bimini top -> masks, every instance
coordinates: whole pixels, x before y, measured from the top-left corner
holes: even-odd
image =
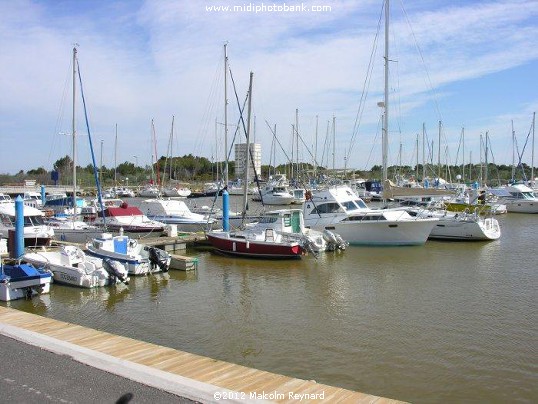
[[[109,207],[105,209],[105,217],[132,216],[141,216],[143,215],[142,211],[138,208],[133,206],[129,206],[127,203],[123,202],[119,207]]]

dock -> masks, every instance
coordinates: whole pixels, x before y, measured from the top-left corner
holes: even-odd
[[[230,403],[263,402],[296,403],[300,402],[363,403],[391,404],[401,402],[392,399],[384,398],[341,388],[255,369],[121,336],[0,306],[0,333],[31,345],[39,346],[46,350],[71,357],[77,361],[170,393],[204,403],[226,402]]]

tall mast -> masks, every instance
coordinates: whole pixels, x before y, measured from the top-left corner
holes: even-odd
[[[224,129],[224,147],[225,157],[224,180],[224,186],[227,186],[229,178],[228,177],[228,124],[227,107],[228,103],[227,92],[227,80],[228,62],[227,49],[227,45],[225,42],[224,47]]]
[[[299,113],[298,108],[296,108],[295,127],[296,135],[295,139],[296,143],[296,181],[298,181],[299,177],[299,158],[298,154],[299,154],[298,150],[299,146],[299,126],[298,117]]]
[[[536,112],[532,112],[532,143],[531,162],[531,186],[533,189],[536,185],[534,182],[534,125],[536,122]]]
[[[246,143],[246,164],[244,173],[243,194],[243,213],[242,211],[243,222],[246,215],[248,197],[247,193],[248,189],[249,167],[250,163],[249,162],[250,152],[249,154],[250,138],[251,116],[252,92],[253,72],[250,72],[249,88],[248,93],[248,111],[247,120]]]
[[[335,168],[336,168],[334,164],[335,158],[334,153],[335,155],[336,131],[336,118],[333,114],[333,176],[335,173]]]
[[[76,215],[76,190],[77,186],[76,165],[76,110],[75,106],[76,102],[76,74],[77,52],[76,45],[73,49],[73,77],[72,100],[72,136],[73,174],[73,215]]]
[[[441,176],[441,121],[439,121],[438,136],[438,180],[440,180]]]
[[[511,121],[512,131],[512,168],[511,179],[513,183],[515,179],[515,133],[514,129],[513,120]]]
[[[488,131],[486,131],[485,138],[485,172],[484,183],[484,187],[487,187],[488,177],[488,148],[489,138]]]
[[[118,127],[116,122],[115,129],[115,138],[114,157],[114,186],[117,186],[117,137]]]
[[[385,61],[384,72],[384,108],[383,125],[382,152],[383,180],[383,185],[388,178],[387,166],[388,144],[389,120],[389,96],[388,92],[389,84],[389,13],[390,9],[389,0],[385,0],[385,52],[384,57]]]
[[[424,179],[426,176],[426,125],[423,121],[422,124],[422,183],[424,183]]]
[[[415,171],[416,181],[418,181],[418,174],[419,156],[419,136],[417,132],[416,141],[416,169]]]
[[[461,142],[463,151],[461,153],[461,177],[463,180],[464,183],[465,181],[465,128],[461,128]]]
[[[317,175],[317,149],[318,135],[318,131],[319,115],[316,115],[316,121],[315,138],[314,157],[314,177],[318,176]]]

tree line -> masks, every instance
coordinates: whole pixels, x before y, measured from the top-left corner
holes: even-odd
[[[213,162],[206,158],[189,154],[179,157],[167,158],[163,156],[154,164],[142,168],[127,160],[114,168],[103,166],[98,169],[99,178],[103,186],[124,185],[134,186],[139,184],[174,181],[185,182],[203,182],[212,181],[222,177],[224,161]],[[480,164],[461,166],[444,166],[428,165],[424,167],[420,164],[414,167],[408,166],[391,166],[388,170],[390,179],[400,178],[413,178],[421,182],[422,173],[431,178],[441,177],[450,182],[464,182],[471,183],[475,181],[484,182],[487,178],[487,185],[494,186],[505,184],[513,180],[530,180],[531,167],[524,163],[514,169],[509,165],[489,163],[487,166]],[[72,185],[73,161],[68,155],[57,160],[49,171],[44,166],[26,171],[21,170],[16,175],[0,174],[0,185],[21,183],[28,179],[36,180],[38,184],[52,185],[56,176],[58,185]],[[381,165],[375,165],[369,170],[339,169],[333,172],[325,167],[316,167],[316,174],[335,176],[343,179],[347,178],[382,179],[382,169]],[[314,167],[307,163],[300,163],[299,167],[283,164],[276,166],[262,165],[261,173],[257,173],[259,180],[267,179],[271,173],[279,172],[287,174],[290,179],[293,172],[301,172],[301,182],[306,182],[309,176],[314,176]],[[93,165],[89,164],[85,167],[77,166],[77,186],[90,187],[95,185]],[[235,179],[235,163],[231,160],[228,164],[229,179]]]

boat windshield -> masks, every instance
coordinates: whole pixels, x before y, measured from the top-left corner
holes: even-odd
[[[44,221],[42,216],[25,216],[24,219],[24,226],[40,226],[45,225]]]
[[[258,223],[274,223],[277,221],[278,217],[279,216],[264,216],[259,219]]]
[[[366,205],[362,200],[358,199],[357,200],[342,202],[342,204],[346,210],[347,212],[353,211],[359,209],[367,209]]]

